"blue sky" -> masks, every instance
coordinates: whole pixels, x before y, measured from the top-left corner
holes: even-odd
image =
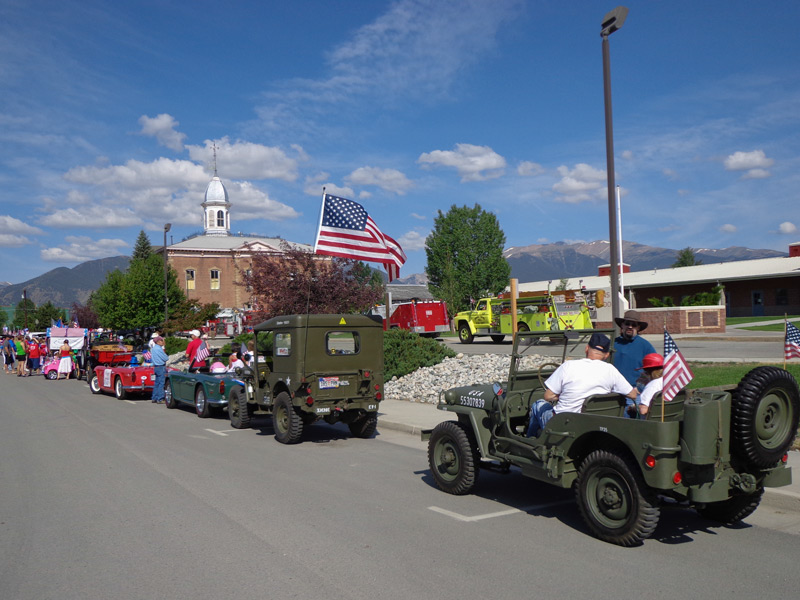
[[[217,169],[230,194],[232,229],[313,244],[319,215],[321,189],[361,202],[381,228],[401,243],[409,259],[400,277],[425,270],[424,241],[439,210],[476,203],[497,215],[510,247],[549,242],[609,239],[600,22],[615,3],[491,0],[313,0],[232,2],[163,0],[97,1],[3,0],[0,4],[0,191],[0,280],[19,283],[58,266],[71,267],[86,260],[129,253],[141,229],[160,245],[164,223],[171,222],[174,242],[200,230],[203,193],[213,173],[212,145],[217,145]],[[630,1],[627,22],[610,38],[617,184],[621,186],[624,239],[669,248],[718,248],[736,245],[783,250],[799,240],[800,150],[800,3],[781,1]]]

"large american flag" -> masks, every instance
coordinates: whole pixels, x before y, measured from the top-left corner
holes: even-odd
[[[785,359],[800,358],[800,330],[791,323],[787,322],[786,326],[785,347],[784,349]]]
[[[389,282],[398,277],[400,267],[404,264],[406,257],[400,245],[390,236],[383,234],[364,208],[356,202],[325,193],[323,200],[322,218],[315,246],[315,253],[357,260],[382,263],[387,270]]]
[[[671,401],[693,378],[693,374],[676,344],[665,328],[664,333],[664,356],[663,387],[662,396],[664,401]]]
[[[202,341],[195,354],[194,361],[200,362],[205,360],[209,357],[210,353],[209,354],[209,349],[205,341]]]

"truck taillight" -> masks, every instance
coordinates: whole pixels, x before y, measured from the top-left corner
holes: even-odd
[[[364,378],[370,378],[371,372],[367,370],[368,371],[364,371],[363,374]]]
[[[375,395],[375,399],[379,401],[382,399],[382,394],[379,392],[378,391]]]
[[[786,453],[782,456],[781,461],[782,463],[786,464],[788,461],[788,453]]]
[[[314,401],[313,397],[309,395],[306,399],[306,403],[309,407],[313,405]]]
[[[680,484],[682,480],[682,476],[680,472],[678,471],[676,472],[675,472],[672,479],[674,484]]]
[[[654,456],[650,455],[648,455],[645,459],[645,465],[649,468],[654,468],[656,464],[656,460]]]

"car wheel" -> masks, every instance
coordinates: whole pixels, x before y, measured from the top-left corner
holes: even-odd
[[[580,512],[593,535],[602,540],[622,546],[630,546],[639,545],[652,534],[656,527],[660,516],[660,510],[653,495],[649,491],[636,465],[625,457],[606,451],[599,450],[591,453],[581,464],[575,488]]]
[[[428,447],[428,456],[431,472],[438,487],[445,492],[456,495],[463,495],[468,493],[473,489],[478,477],[479,453],[471,431],[464,425],[455,421],[445,421],[436,426],[431,434]]]
[[[47,376],[46,376],[48,380],[56,380],[58,377],[58,371],[56,370],[50,370],[47,374]]]
[[[114,385],[115,395],[117,399],[122,400],[126,398],[126,392],[123,386],[121,378],[117,377]]]
[[[468,325],[464,323],[460,325],[458,330],[459,338],[460,342],[466,344],[471,344],[474,338],[473,334],[472,334]]]
[[[756,467],[770,467],[777,463],[792,444],[797,432],[800,415],[800,394],[797,383],[789,372],[775,367],[764,366],[748,371],[732,394],[732,450],[739,456]]]
[[[89,384],[90,390],[93,394],[97,394],[101,392],[101,388],[99,383],[99,379],[95,373],[90,380]]]
[[[763,487],[753,494],[746,494],[732,497],[724,501],[708,503],[701,507],[697,507],[697,511],[702,517],[728,525],[732,525],[741,521],[753,513],[758,507],[764,492]]]
[[[198,386],[196,390],[195,397],[195,405],[196,413],[199,418],[208,418],[210,415],[210,407],[207,400],[204,388],[202,386]]]
[[[170,379],[166,378],[164,386],[164,401],[166,408],[171,409],[177,408],[178,404],[172,393],[171,384]]]
[[[232,428],[237,429],[245,429],[250,427],[251,415],[249,405],[245,394],[241,387],[237,386],[231,392],[228,404],[228,413]]]
[[[275,403],[272,416],[275,435],[276,439],[281,443],[286,444],[293,444],[299,442],[303,432],[303,421],[292,404],[289,394],[285,392],[281,392],[277,397]]]
[[[377,428],[378,418],[377,413],[369,413],[348,424],[348,426],[352,435],[359,438],[371,438],[375,433]]]

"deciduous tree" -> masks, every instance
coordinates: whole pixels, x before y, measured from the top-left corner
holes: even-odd
[[[383,286],[373,278],[372,271],[362,263],[337,257],[323,258],[283,242],[281,256],[260,254],[254,255],[251,271],[243,273],[243,285],[249,289],[253,297],[257,319],[265,319],[281,315],[311,313],[331,314],[338,313],[357,313],[365,311],[381,299],[383,294]]]
[[[451,315],[468,307],[471,300],[499,292],[507,286],[511,270],[510,266],[502,254],[505,242],[505,236],[494,214],[484,211],[477,203],[473,208],[452,206],[445,215],[440,210],[434,222],[434,227],[426,242],[428,286],[434,296],[446,301]]]

